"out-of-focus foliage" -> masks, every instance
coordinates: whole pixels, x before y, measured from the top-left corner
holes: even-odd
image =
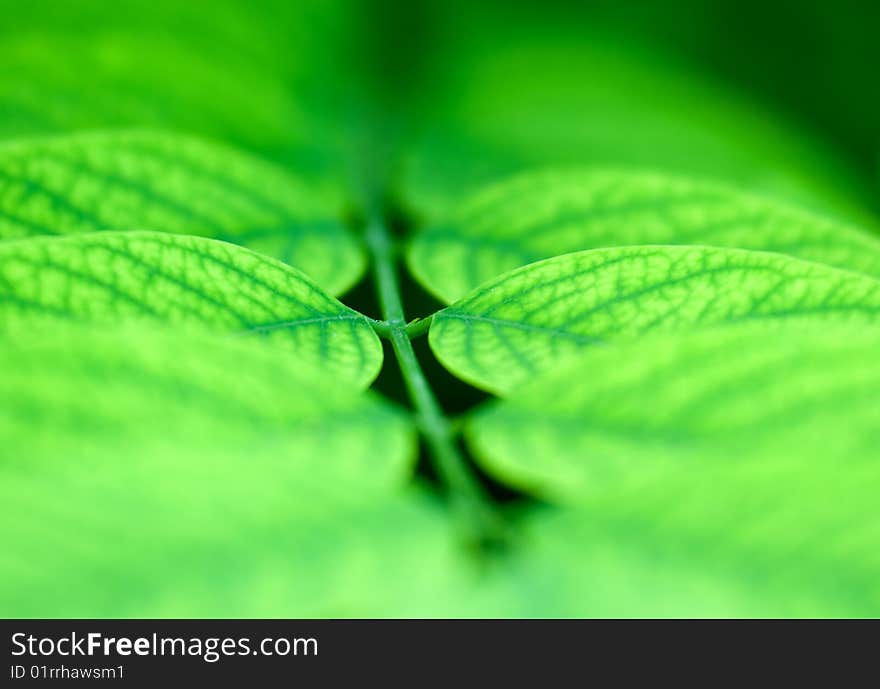
[[[656,334],[633,342],[592,349],[571,366],[541,377],[504,400],[478,412],[468,427],[467,437],[488,469],[501,478],[550,498],[583,503],[622,486],[681,480],[680,473],[693,477],[703,471],[718,472],[717,487],[725,483],[725,471],[776,481],[775,466],[802,472],[847,472],[860,465],[872,467],[880,478],[880,405],[876,396],[880,367],[877,355],[880,328],[826,323],[818,327],[793,327],[789,322],[773,331],[755,322],[693,331],[672,337]]]
[[[880,406],[876,393],[880,380],[880,330],[845,326],[793,332],[789,327],[772,333],[753,323],[673,337],[652,337],[636,343],[594,350],[573,368],[539,380],[509,399],[482,410],[469,422],[468,439],[486,468],[497,477],[550,500],[577,506],[564,510],[545,510],[533,515],[504,583],[520,602],[520,615],[612,616],[876,616],[880,610],[880,520],[872,506],[880,483]]]
[[[376,397],[301,376],[297,365],[264,344],[134,328],[103,332],[58,324],[36,336],[5,338],[0,385],[2,400],[16,400],[0,418],[4,455],[0,484],[4,517],[0,524],[4,546],[0,562],[0,610],[11,616],[291,615],[296,614],[409,615],[426,610],[451,615],[457,602],[454,586],[467,575],[438,507],[414,489],[401,496],[414,453],[413,430],[405,416]]]
[[[680,0],[672,4],[663,0],[650,0],[622,8],[618,3],[604,0],[590,4],[588,21],[606,26],[609,30],[686,55],[708,67],[717,78],[736,80],[757,97],[772,100],[804,122],[828,131],[840,149],[877,177],[880,148],[880,91],[871,87],[880,57],[880,45],[876,40],[880,17],[880,7],[853,0],[807,4],[793,0],[769,3],[733,1]]]
[[[703,69],[660,49],[575,20],[542,19],[543,8],[512,8],[499,23],[495,8],[462,4],[449,24],[443,52],[437,57],[430,96],[426,96],[424,117],[401,173],[400,193],[414,211],[433,219],[454,207],[461,194],[509,173],[542,164],[581,163],[633,165],[727,180],[816,207],[864,219],[868,193],[851,168],[833,150],[763,103],[706,76]]]
[[[522,547],[508,560],[498,599],[507,602],[513,615],[580,617],[876,617],[880,608],[878,544],[880,529],[871,507],[878,483],[876,466],[862,464],[842,472],[828,467],[774,466],[772,471],[705,471],[694,475],[676,474],[654,485],[610,492],[577,509],[554,509],[527,516],[521,535]]]
[[[340,184],[351,156],[355,109],[362,97],[355,72],[355,33],[361,21],[360,4],[344,0],[283,2],[271,0],[244,3],[233,0],[182,3],[171,0],[82,0],[75,2],[40,0],[25,3],[3,0],[0,6],[4,19],[0,32],[0,135],[4,137],[124,127],[154,127],[200,135],[245,147],[280,160],[318,180],[327,178]]]
[[[0,0],[0,540],[0,613],[25,616],[283,616],[880,615],[880,525],[873,512],[880,485],[878,377],[880,97],[876,81],[878,13],[847,0],[822,7],[720,0],[650,2],[283,0]],[[384,371],[379,335],[391,338],[406,384]],[[451,379],[441,368],[503,398],[469,409],[483,393]],[[413,397],[413,414],[363,388],[373,383],[392,398]],[[394,273],[401,258],[428,293]],[[409,340],[428,330],[428,342],[409,357]],[[357,285],[372,258],[375,286]]]
[[[414,448],[412,428],[404,414],[377,397],[309,371],[295,358],[278,356],[277,348],[253,339],[217,338],[193,328],[166,329],[132,324],[111,328],[42,322],[30,332],[4,335],[3,398],[17,401],[3,420],[4,450],[8,452],[3,470],[28,472],[36,468],[44,478],[55,471],[102,483],[102,472],[132,462],[149,476],[149,463],[155,459],[155,479],[164,483],[163,473],[178,463],[181,479],[192,469],[191,482],[213,473],[213,489],[230,480],[232,492],[257,479],[281,495],[295,482],[329,494],[336,492],[335,482],[348,484],[344,490],[365,493],[396,487],[404,483]],[[169,479],[169,490],[206,493],[209,500],[211,490],[177,486]],[[384,452],[373,455],[373,447],[381,444]],[[188,462],[205,463],[201,466],[187,467]]]

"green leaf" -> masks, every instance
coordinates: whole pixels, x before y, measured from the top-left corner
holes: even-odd
[[[238,243],[286,261],[306,272],[330,292],[337,295],[351,286],[363,272],[365,261],[362,250],[341,222],[341,203],[331,193],[308,184],[278,168],[228,148],[173,134],[131,131],[28,140],[0,146],[0,239],[106,230],[150,230],[206,236]]]
[[[618,170],[572,169],[527,173],[478,191],[460,205],[447,221],[429,225],[414,238],[407,256],[410,269],[425,287],[448,304],[483,283],[513,268],[557,255],[593,248],[646,244],[697,244],[774,251],[880,276],[880,238],[854,227],[779,201],[739,191],[733,187],[673,175]]]
[[[6,332],[31,329],[34,320],[57,317],[97,324],[114,324],[135,319],[147,319],[175,325],[205,326],[220,332],[264,337],[280,346],[283,356],[294,357],[301,369],[328,378],[339,378],[365,388],[376,376],[382,361],[382,348],[367,319],[329,296],[299,271],[275,260],[231,244],[203,238],[150,232],[102,232],[87,234],[0,242],[0,329]]]
[[[415,449],[413,427],[405,416],[377,397],[328,382],[303,378],[296,361],[279,357],[276,349],[257,341],[229,340],[134,326],[108,331],[58,324],[50,330],[6,338],[0,363],[0,445],[5,449],[0,482],[0,609],[12,616],[216,616],[401,615],[452,608],[457,600],[451,587],[459,565],[443,512],[414,490],[400,491],[411,472]]]
[[[807,469],[803,472],[792,471],[779,476],[733,481],[692,480],[680,475],[651,489],[605,498],[578,509],[547,511],[522,525],[523,544],[506,564],[495,598],[509,602],[513,617],[715,617],[841,617],[872,618],[880,614],[880,559],[880,529],[876,518],[877,472],[858,472],[851,476]]]
[[[54,321],[37,322],[32,330],[5,333],[2,358],[3,443],[8,453],[4,469],[84,474],[90,462],[102,468],[117,461],[154,463],[156,471],[171,464],[212,460],[218,481],[222,472],[245,460],[280,478],[319,485],[335,482],[361,493],[398,486],[406,479],[415,452],[410,421],[379,398],[326,378],[317,378],[294,357],[283,356],[277,348],[261,340],[217,337],[188,329],[171,329],[146,322],[110,327]],[[250,473],[244,465],[238,467],[243,481]],[[270,487],[283,493],[280,483]]]
[[[495,478],[571,508],[527,514],[521,529],[522,544],[501,576],[502,598],[520,601],[516,616],[759,616],[875,616],[880,610],[880,520],[874,507],[880,484],[880,405],[876,402],[880,375],[880,329],[825,325],[822,329],[784,329],[772,333],[753,323],[670,337],[656,335],[636,343],[593,350],[575,366],[545,378],[479,412],[467,425],[467,439],[482,464]]]
[[[468,563],[458,548],[447,513],[428,496],[413,489],[367,501],[317,501],[317,496],[293,489],[282,497],[267,488],[278,476],[259,472],[244,480],[249,490],[224,491],[233,480],[227,479],[222,486],[194,484],[190,476],[169,475],[193,494],[185,497],[168,488],[130,486],[149,470],[122,467],[98,488],[78,481],[34,487],[47,497],[64,497],[64,489],[79,489],[81,501],[66,501],[54,509],[43,501],[26,507],[34,522],[23,524],[0,506],[6,520],[0,529],[10,551],[0,556],[0,604],[8,615],[17,617],[238,618],[448,617],[471,614]],[[36,519],[44,519],[49,528],[39,529]],[[64,587],[58,585],[59,571],[64,573]],[[241,472],[250,470],[250,464],[242,460]]]
[[[770,331],[764,324],[751,322],[675,335],[656,334],[634,342],[593,349],[568,366],[519,389],[516,394],[477,413],[467,427],[468,442],[494,477],[558,500],[584,501],[624,485],[669,481],[678,471],[689,475],[748,462],[750,471],[772,474],[771,467],[803,468],[805,477],[822,462],[833,472],[864,462],[880,465],[880,408],[876,393],[880,380],[880,327],[826,322],[819,328],[789,326]]]
[[[768,323],[787,321],[810,323],[840,321],[863,323],[880,322],[880,282],[869,277],[772,253],[694,246],[637,246],[594,250],[564,255],[511,271],[434,315],[429,338],[434,354],[452,373],[482,388],[504,395],[543,371],[556,368],[590,348],[609,341],[635,337],[652,330],[673,331],[697,326],[757,319]]]
[[[121,127],[161,127],[226,141],[294,164],[299,169],[340,184],[345,171],[350,111],[355,95],[349,36],[352,21],[344,3],[280,2],[243,3],[224,1],[187,5],[166,0],[122,0],[111,5],[99,0],[86,0],[68,8],[50,0],[36,0],[23,10],[20,3],[3,0],[0,7],[8,19],[0,30],[0,59],[6,67],[0,80],[0,134],[3,138]]]
[[[437,75],[420,117],[421,136],[409,149],[399,190],[409,207],[432,222],[442,218],[465,195],[489,183],[536,166],[574,164],[637,166],[732,182],[822,210],[838,212],[859,221],[870,215],[871,191],[848,161],[801,127],[694,64],[668,52],[587,27],[585,21],[569,21],[567,25],[547,21],[546,15],[517,17],[513,11],[487,13],[481,8],[457,8],[449,29],[455,37],[437,58]]]

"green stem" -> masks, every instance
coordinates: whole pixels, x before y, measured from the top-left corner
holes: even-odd
[[[384,319],[373,324],[377,331],[386,329],[412,402],[420,429],[427,443],[434,466],[441,479],[448,487],[453,500],[469,530],[480,539],[497,537],[499,528],[498,520],[482,488],[455,443],[454,436],[448,420],[443,413],[415,355],[410,338],[412,330],[425,331],[430,319],[416,321],[407,328],[395,264],[394,246],[384,222],[377,213],[368,219],[365,236],[371,254],[378,295]],[[424,324],[414,329],[413,324]]]
[[[405,329],[407,335],[411,340],[427,333],[432,322],[433,316],[428,316],[427,318],[415,319],[408,324]]]
[[[405,326],[404,331],[410,340],[420,337],[428,332],[433,316],[429,316],[421,319],[416,318]],[[366,318],[373,329],[379,336],[389,340],[392,338],[392,328],[390,323],[386,320],[381,320]]]
[[[368,320],[372,328],[379,336],[387,339],[391,339],[391,329],[390,325],[387,321],[368,318]]]

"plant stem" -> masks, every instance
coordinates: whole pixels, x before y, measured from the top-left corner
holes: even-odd
[[[388,322],[384,320],[379,320],[368,318],[368,320],[372,328],[379,336],[387,339],[391,339],[391,328]]]
[[[471,471],[456,445],[450,423],[443,413],[415,355],[410,338],[412,330],[425,331],[430,319],[415,321],[419,328],[407,328],[395,264],[395,252],[390,235],[382,218],[377,212],[368,217],[365,236],[371,254],[377,291],[384,319],[376,323],[387,329],[387,336],[390,340],[415,411],[418,424],[427,444],[434,467],[443,482],[448,486],[453,502],[468,530],[479,539],[495,538],[499,536],[500,523],[481,485]]]
[[[414,320],[407,324],[405,330],[407,335],[411,340],[427,333],[433,320],[433,316],[427,316],[429,317]]]
[[[417,318],[410,322],[405,326],[404,331],[410,340],[420,337],[428,332],[433,316],[429,316],[425,318]],[[392,335],[392,331],[390,323],[386,320],[379,320],[371,318],[367,318],[368,322],[376,333],[381,337],[390,340]]]

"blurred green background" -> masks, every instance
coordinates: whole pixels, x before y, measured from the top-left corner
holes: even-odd
[[[443,166],[481,178],[523,162],[635,162],[686,167],[755,183],[772,161],[789,167],[764,185],[804,196],[816,189],[877,209],[880,90],[876,86],[878,9],[863,3],[763,3],[699,0],[671,2],[458,2],[363,0],[181,3],[122,0],[3,2],[0,133],[5,139],[28,134],[123,126],[174,128],[239,144],[312,173],[345,178],[389,174],[379,184],[409,201],[416,216],[442,205],[441,182],[454,187]],[[653,151],[638,151],[639,136],[653,143]]]

